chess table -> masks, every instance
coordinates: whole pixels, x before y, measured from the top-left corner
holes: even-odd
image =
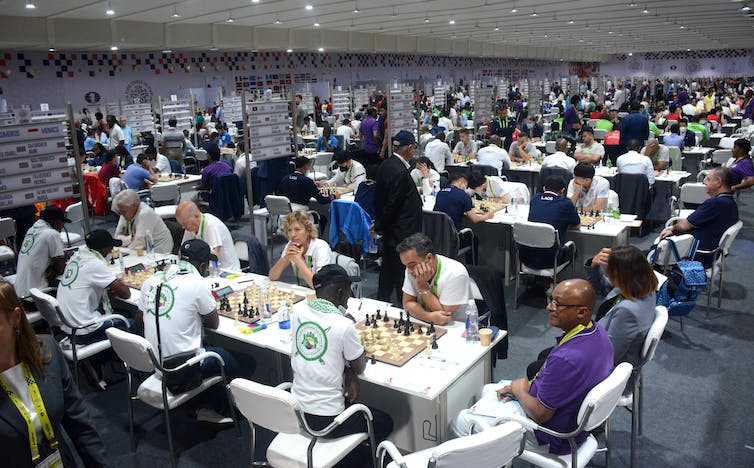
[[[403,313],[400,313],[400,319],[389,319],[386,314],[380,318],[375,315],[356,324],[356,328],[363,346],[368,357],[380,362],[397,366],[403,366],[411,359],[421,352],[426,352],[431,355],[433,343],[437,347],[436,339],[442,337],[447,332],[443,327],[423,326],[419,323],[407,322],[403,320]]]
[[[180,174],[162,174],[158,175],[158,182],[169,182],[182,180],[186,179],[187,181],[189,177],[188,175]]]
[[[336,195],[341,196],[345,194],[351,193],[354,191],[347,187],[339,187],[332,185],[325,185],[319,187],[320,193],[324,196],[332,196]]]
[[[486,213],[490,211],[497,212],[506,209],[508,206],[508,204],[502,202],[502,198],[488,198],[484,200],[473,200],[474,207],[476,212],[482,213]]]

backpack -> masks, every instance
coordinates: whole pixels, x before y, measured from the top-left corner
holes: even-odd
[[[691,247],[688,260],[681,260],[675,243],[671,238],[666,238],[670,246],[677,263],[667,275],[668,279],[661,287],[656,296],[656,304],[666,306],[669,316],[682,316],[687,315],[693,310],[697,298],[706,287],[707,281],[705,270],[701,262],[693,260],[700,241],[695,239]]]

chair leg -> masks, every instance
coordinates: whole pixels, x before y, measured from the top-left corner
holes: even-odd
[[[514,297],[514,310],[517,310],[518,300],[518,293],[520,276],[519,273],[519,266],[517,263],[516,268],[516,276],[515,280]]]
[[[641,398],[639,388],[635,386],[633,394],[633,398],[631,412],[631,424],[630,447],[630,465],[632,468],[636,466],[637,444],[637,435],[640,425],[639,407]]]
[[[605,430],[604,434],[605,440],[605,454],[606,458],[605,462],[606,464],[606,468],[611,468],[611,442],[610,431],[611,425],[609,416],[605,422]]]
[[[709,312],[711,300],[711,292],[712,284],[714,280],[716,271],[715,267],[715,263],[713,259],[713,262],[711,272],[710,279],[707,286],[707,306],[705,316],[706,319],[709,319]]]
[[[720,309],[721,305],[722,291],[723,285],[724,263],[725,256],[722,256],[721,259],[720,271],[719,275],[718,296],[718,301],[717,306],[718,310]]]
[[[638,418],[638,435],[643,435],[643,413],[642,415],[643,407],[643,378],[640,372],[638,379],[638,385],[637,390],[639,398],[637,402],[635,399]]]
[[[131,450],[134,451],[136,450],[135,434],[134,428],[133,405],[133,399],[131,394],[132,390],[132,376],[130,370],[127,365],[124,365],[126,369],[127,377],[127,386],[128,408],[129,426],[131,445]]]
[[[169,410],[166,404],[163,407],[164,416],[166,427],[166,433],[168,440],[171,462],[171,467],[176,468],[176,464],[177,466],[172,436],[172,432],[170,423],[170,419]]]
[[[74,368],[74,375],[77,388],[81,389],[80,388],[80,383],[79,370],[77,354],[76,336],[74,331],[74,334],[69,338],[71,343],[72,349],[72,353]]]

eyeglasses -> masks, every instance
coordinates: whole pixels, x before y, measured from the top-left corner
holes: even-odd
[[[554,308],[558,309],[572,307],[585,307],[585,305],[581,304],[564,304],[560,303],[551,296],[548,296],[548,305],[552,305]]]

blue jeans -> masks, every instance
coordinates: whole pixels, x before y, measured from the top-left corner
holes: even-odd
[[[137,333],[141,334],[136,328],[135,320],[131,319],[127,319],[127,323],[125,323],[119,319],[110,319],[102,322],[99,328],[87,334],[77,335],[77,339],[76,341],[78,345],[87,345],[107,339],[107,336],[105,332],[107,328],[114,327],[132,333]]]
[[[225,388],[221,385],[216,385],[201,394],[197,399],[198,406],[207,407],[221,414],[226,414],[230,408],[228,404]],[[205,351],[214,352],[221,356],[224,362],[226,382],[229,382],[238,375],[239,369],[238,361],[235,356],[223,348],[208,346],[204,346]],[[215,376],[220,375],[220,364],[216,359],[210,358],[204,360],[201,364],[202,379],[206,379]]]

